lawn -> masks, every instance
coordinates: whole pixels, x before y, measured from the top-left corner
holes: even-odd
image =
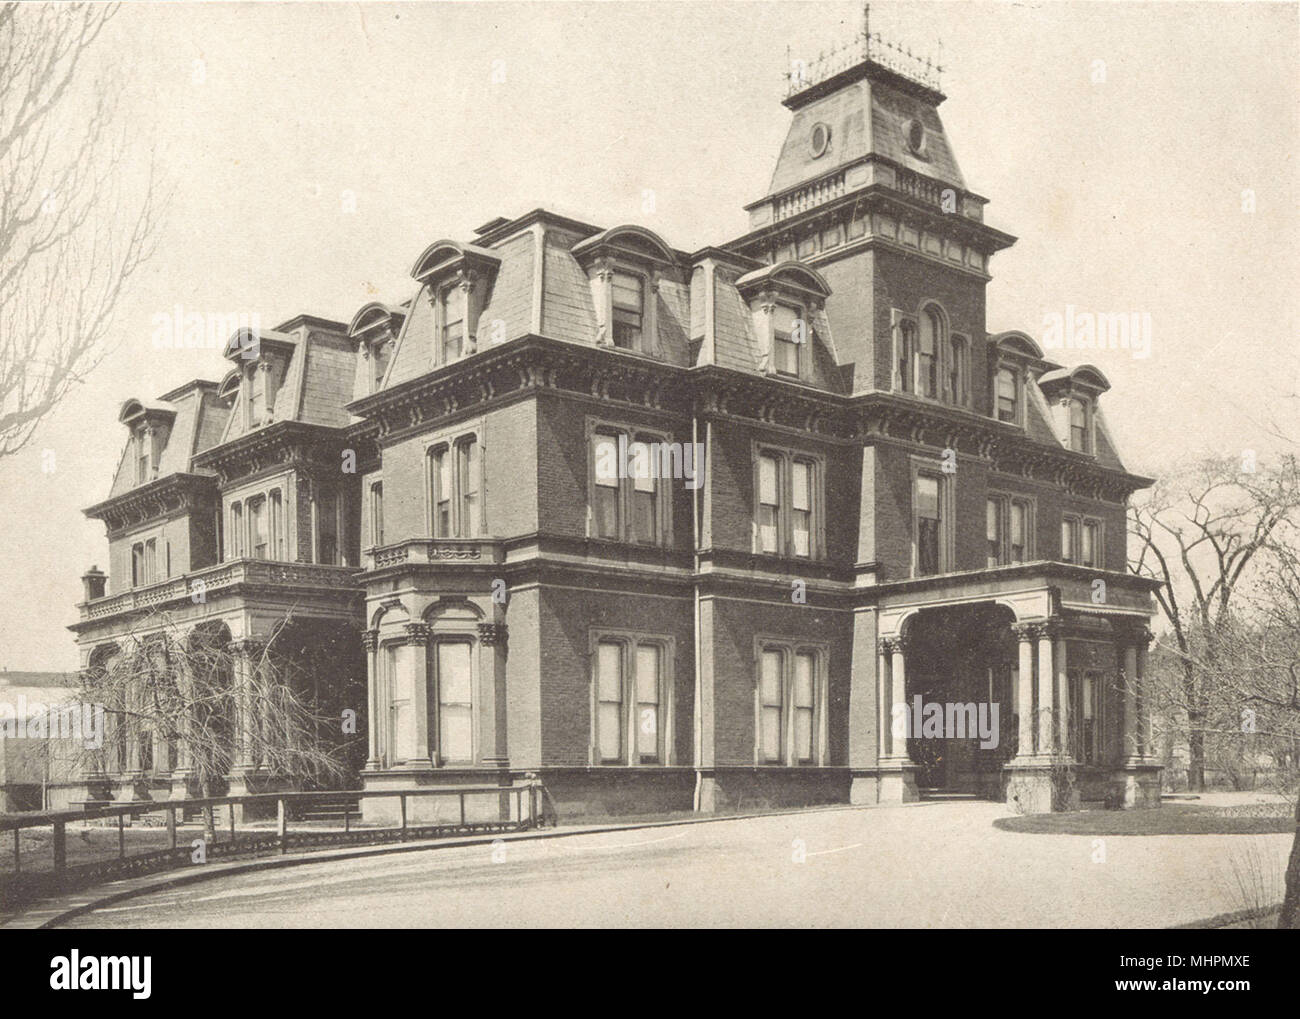
[[[1155,809],[1115,810],[1091,810],[999,818],[993,822],[996,828],[1019,833],[1106,836],[1114,835],[1287,834],[1297,830],[1292,805],[1283,802],[1230,807],[1219,807],[1187,803],[1168,803]]]

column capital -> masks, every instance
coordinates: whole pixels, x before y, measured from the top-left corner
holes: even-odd
[[[406,641],[407,645],[427,646],[431,637],[432,631],[430,624],[421,622],[410,622],[405,625]]]
[[[505,646],[508,641],[508,628],[506,624],[490,623],[479,623],[478,630],[480,642],[485,646],[491,647],[500,645]]]
[[[891,655],[895,653],[907,654],[910,643],[907,638],[901,635],[879,637],[877,646],[879,654]]]
[[[361,639],[364,650],[368,652],[372,652],[376,650],[378,646],[378,629],[368,629],[361,632]]]
[[[1019,641],[1035,641],[1043,639],[1052,639],[1062,634],[1063,630],[1062,620],[1056,618],[1029,621],[1012,623],[1011,630]]]

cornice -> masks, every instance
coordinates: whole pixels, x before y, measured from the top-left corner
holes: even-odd
[[[291,464],[311,466],[338,466],[338,451],[346,443],[349,429],[284,420],[255,430],[219,446],[208,449],[194,458],[195,465],[214,470],[221,486],[272,467]]]
[[[148,522],[195,509],[203,498],[215,494],[216,479],[210,475],[178,473],[168,475],[87,508],[83,512],[88,518],[102,520],[106,524],[110,538],[124,531]]]

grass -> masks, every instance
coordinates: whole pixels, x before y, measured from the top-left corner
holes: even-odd
[[[1172,835],[1227,834],[1253,835],[1294,833],[1296,824],[1292,807],[1287,803],[1256,805],[1249,811],[1184,803],[1170,803],[1157,808],[1119,811],[1099,810],[1029,815],[996,819],[993,824],[999,829],[1020,833],[1104,836],[1111,835]]]

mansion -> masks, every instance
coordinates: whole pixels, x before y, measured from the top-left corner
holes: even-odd
[[[1097,367],[1053,364],[1026,332],[986,332],[985,297],[992,257],[1016,239],[985,222],[986,199],[967,188],[938,112],[944,97],[924,72],[906,73],[864,48],[856,62],[795,83],[785,101],[791,124],[766,193],[748,205],[748,233],[690,252],[642,225],[597,226],[541,210],[488,220],[469,238],[435,240],[412,262],[410,292],[359,308],[348,323],[301,313],[269,330],[239,330],[227,345],[228,375],[122,404],[125,447],[107,498],[85,511],[108,527],[109,571],[89,571],[75,632],[89,683],[130,643],[197,634],[231,649],[232,749],[223,785],[233,793],[295,785],[254,752],[260,649],[287,617],[317,654],[314,681],[330,712],[356,710],[359,743],[346,784],[373,789],[516,782],[538,775],[562,815],[912,800],[937,789],[1006,800],[1029,812],[1093,803],[1158,805],[1160,783],[1143,689],[1152,583],[1126,571],[1126,500],[1151,481],[1126,471],[1106,423],[1107,379]],[[140,727],[64,798],[141,800],[197,795],[185,736]],[[998,707],[998,738],[930,738],[895,721],[915,701]]]

